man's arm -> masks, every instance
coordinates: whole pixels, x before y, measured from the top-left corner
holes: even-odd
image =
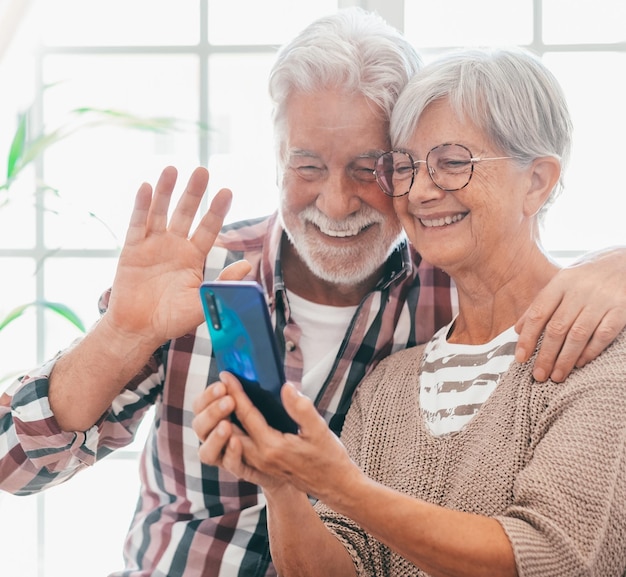
[[[114,401],[98,424],[86,431],[68,432],[60,429],[50,408],[48,395],[50,371],[54,361],[41,367],[18,380],[0,396],[0,490],[22,495],[35,493],[64,482],[82,469],[91,465],[111,451],[131,443],[143,417],[161,388],[159,362],[155,357]]]
[[[231,202],[231,192],[225,189],[218,192],[194,232],[189,236],[191,226],[208,182],[208,171],[198,167],[193,173],[168,223],[168,210],[177,175],[176,168],[168,167],[162,173],[152,195],[152,187],[145,182],[138,190],[125,242],[120,257],[107,311],[93,329],[57,362],[50,376],[49,396],[51,408],[61,429],[68,431],[83,431],[89,429],[105,411],[131,378],[144,366],[153,352],[167,340],[180,336],[196,328],[203,320],[198,288],[202,281],[204,261],[220,229]]]
[[[580,367],[597,357],[616,337],[626,325],[626,247],[617,247],[585,255],[581,261],[560,271],[536,298],[516,325],[519,336],[516,352],[516,361],[525,362],[530,357],[541,334],[546,330],[535,364],[533,375],[538,381],[544,381],[549,377],[558,382],[562,382],[575,366]]]

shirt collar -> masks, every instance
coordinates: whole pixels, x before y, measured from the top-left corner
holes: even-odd
[[[401,241],[396,246],[387,260],[384,268],[382,277],[376,285],[375,290],[384,290],[394,283],[398,281],[411,273],[413,266],[407,238],[403,237]]]

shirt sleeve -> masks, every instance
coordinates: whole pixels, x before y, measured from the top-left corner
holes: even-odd
[[[128,384],[94,426],[86,431],[67,432],[61,430],[51,409],[48,396],[49,376],[55,363],[56,358],[13,383],[0,397],[0,489],[19,495],[32,494],[65,481],[84,468],[88,467],[114,450],[127,445],[132,441],[143,416],[162,390],[162,368],[158,361],[158,356],[154,355],[140,373]]]

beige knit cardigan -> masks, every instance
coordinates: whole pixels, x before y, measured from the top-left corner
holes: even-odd
[[[490,516],[500,521],[512,544],[520,577],[583,576],[626,576],[626,336],[623,332],[611,347],[586,367],[574,371],[564,383],[536,383],[531,374],[533,359],[524,364],[513,363],[490,398],[461,432],[435,439],[424,426],[419,407],[419,370],[423,347],[404,350],[386,358],[358,389],[341,436],[351,455],[368,476],[399,491],[448,508]],[[318,512],[331,531],[342,541],[352,556],[359,576],[422,576],[426,574],[361,530],[355,523],[317,503]]]

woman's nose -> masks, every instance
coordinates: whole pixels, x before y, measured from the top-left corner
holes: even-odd
[[[428,167],[424,166],[417,171],[414,177],[413,183],[408,195],[411,202],[418,202],[423,203],[443,198],[447,193],[436,185],[434,182]]]

